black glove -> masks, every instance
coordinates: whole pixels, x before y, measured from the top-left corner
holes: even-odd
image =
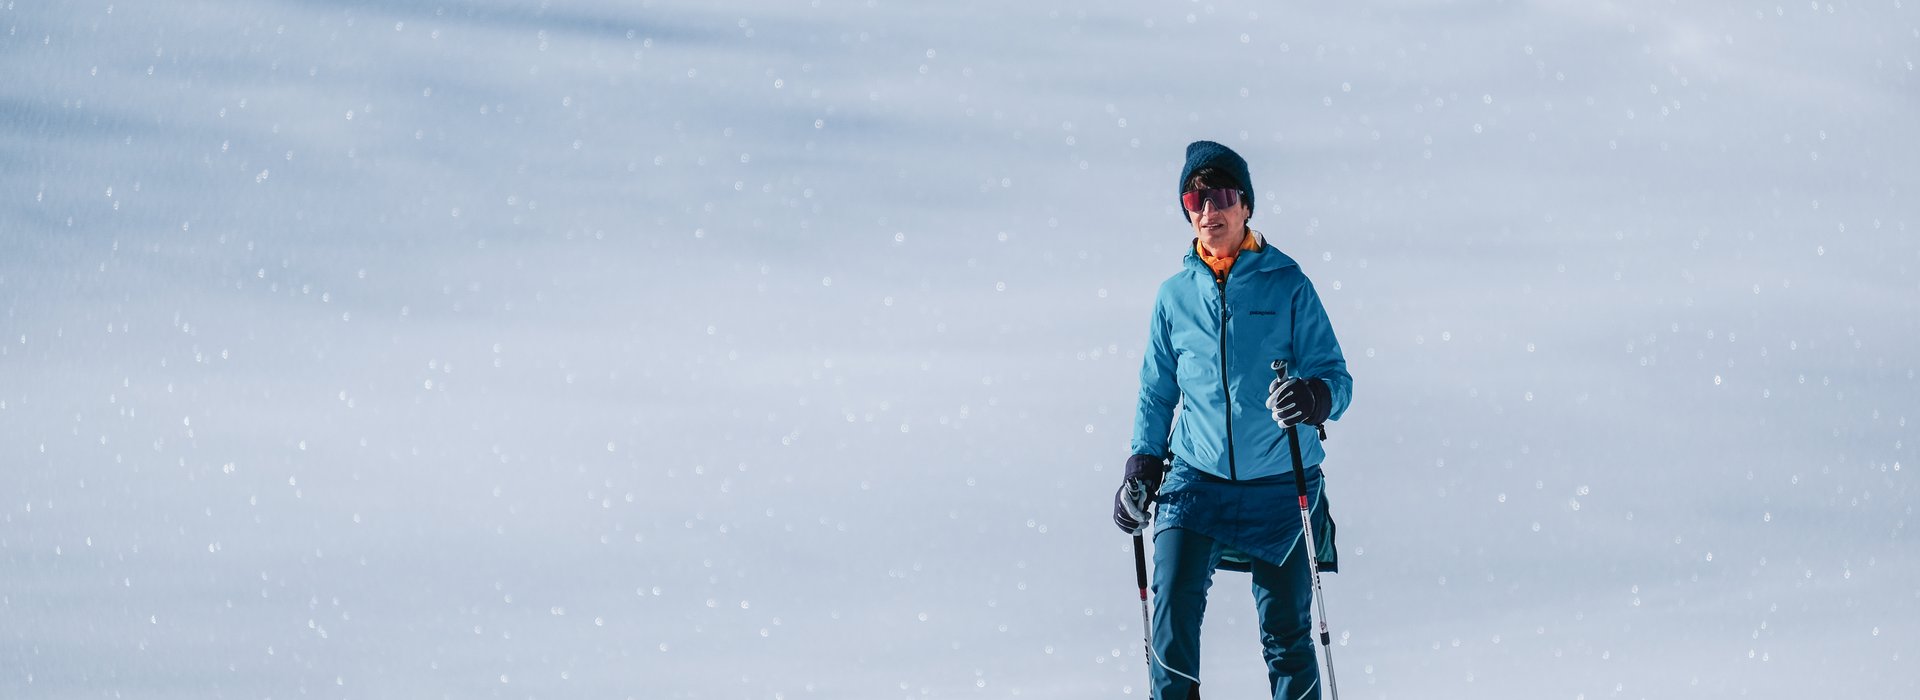
[[[1284,379],[1276,378],[1270,385],[1270,395],[1265,405],[1272,411],[1273,420],[1284,428],[1301,423],[1318,426],[1325,422],[1330,412],[1332,402],[1329,388],[1324,381],[1316,378],[1288,377]]]
[[[1150,524],[1153,504],[1164,475],[1165,463],[1162,457],[1136,454],[1127,459],[1123,483],[1115,494],[1113,516],[1115,524],[1126,534],[1138,534]]]

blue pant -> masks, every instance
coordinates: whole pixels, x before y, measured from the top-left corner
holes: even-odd
[[[1211,536],[1175,526],[1155,535],[1153,583],[1152,646],[1159,663],[1150,664],[1153,700],[1186,700],[1198,693],[1195,683],[1179,674],[1199,677],[1200,630],[1212,577],[1223,549]],[[1310,630],[1311,583],[1304,546],[1296,547],[1279,566],[1256,560],[1252,568],[1252,584],[1273,700],[1319,699],[1318,668]]]

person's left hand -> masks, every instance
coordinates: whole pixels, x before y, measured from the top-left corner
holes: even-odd
[[[1265,405],[1272,413],[1273,420],[1284,429],[1300,423],[1319,425],[1325,422],[1331,407],[1330,391],[1325,382],[1316,378],[1287,377],[1274,379],[1270,386],[1270,394]]]

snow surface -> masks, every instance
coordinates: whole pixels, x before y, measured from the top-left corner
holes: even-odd
[[[1920,398],[1919,10],[1911,0],[1821,3],[1563,2],[639,2],[62,2],[0,1],[0,698],[1144,698],[1130,549],[1106,512],[1126,451],[1150,297],[1190,239],[1172,197],[1183,144],[1211,137],[1248,155],[1259,195],[1254,225],[1301,261],[1329,306],[1356,380],[1354,408],[1333,427],[1328,467],[1344,572],[1326,579],[1342,689],[1349,698],[1911,697],[1920,694],[1920,564],[1911,535]],[[1220,574],[1204,639],[1208,698],[1261,697],[1265,685],[1245,576]]]

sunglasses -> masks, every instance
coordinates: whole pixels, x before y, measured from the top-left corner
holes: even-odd
[[[1241,202],[1241,191],[1227,188],[1213,188],[1186,192],[1181,195],[1182,204],[1187,211],[1196,212],[1202,212],[1205,204],[1211,203],[1216,211],[1221,211],[1232,208]]]

